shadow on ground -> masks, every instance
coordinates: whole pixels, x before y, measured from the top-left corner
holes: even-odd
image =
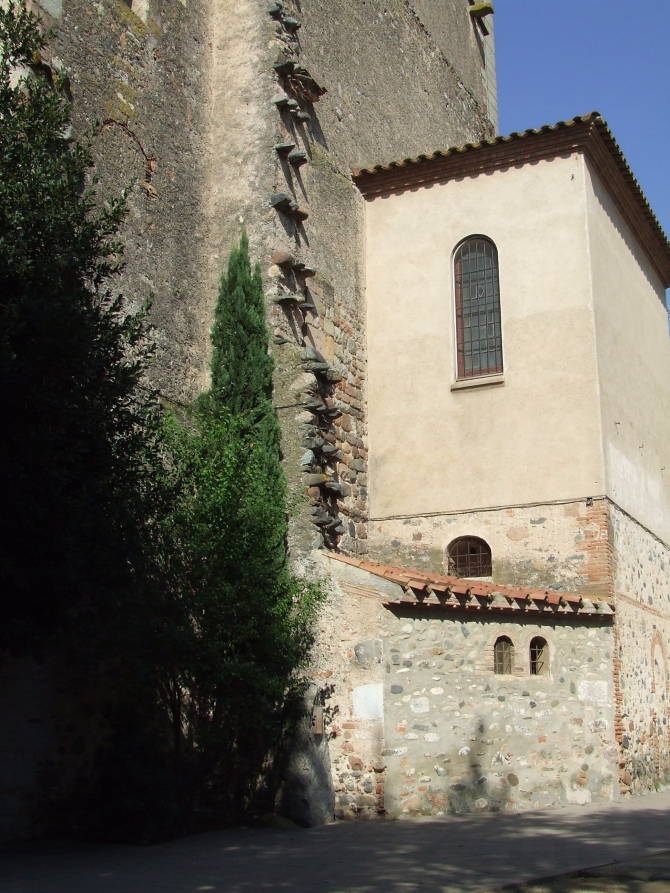
[[[507,886],[497,893],[668,893],[670,889],[670,849],[664,853],[650,857],[637,859],[629,862],[618,863],[555,878],[551,878],[533,883]]]
[[[29,843],[10,846],[0,858],[0,889],[5,893],[181,893],[212,890],[216,893],[262,893],[269,890],[302,893],[443,893],[492,889],[647,856],[670,848],[670,794],[664,793],[602,808],[584,808],[433,820],[334,825],[310,830],[239,830],[213,832],[148,848]],[[669,882],[603,877],[561,879],[562,887],[535,886],[523,888],[528,893],[670,893]]]

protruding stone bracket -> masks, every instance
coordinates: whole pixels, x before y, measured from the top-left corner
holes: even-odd
[[[477,24],[483,36],[489,36],[490,32],[485,22],[485,18],[494,14],[494,8],[492,2],[476,2],[476,0],[469,0],[470,4],[469,12],[472,18]]]

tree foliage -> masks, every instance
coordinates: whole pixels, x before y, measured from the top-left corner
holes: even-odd
[[[142,384],[151,356],[143,314],[131,315],[111,286],[123,263],[118,233],[125,211],[123,198],[103,206],[96,200],[91,145],[67,139],[71,118],[63,82],[38,63],[46,38],[22,2],[0,8],[0,411],[4,427],[0,443],[0,592],[0,650],[57,655],[65,677],[83,677],[91,710],[89,739],[97,744],[94,768],[83,767],[77,790],[58,817],[85,834],[130,841],[153,840],[186,830],[203,809],[217,819],[238,817],[264,789],[271,807],[272,773],[302,688],[319,590],[290,574],[286,549],[285,483],[280,462],[280,431],[272,403],[272,371],[260,270],[251,268],[246,235],[232,252],[222,281],[212,334],[212,386],[189,411],[177,415],[161,410]]]
[[[266,762],[280,745],[303,684],[299,671],[304,667],[311,644],[311,625],[321,592],[289,573],[286,548],[285,482],[280,462],[278,421],[271,402],[272,371],[260,270],[251,271],[246,234],[231,253],[227,273],[222,278],[212,335],[212,387],[199,401],[184,425],[174,418],[167,425],[174,486],[178,496],[166,522],[165,579],[172,589],[170,598],[184,598],[188,606],[179,638],[186,648],[186,661],[162,682],[163,704],[173,723],[175,750],[194,749],[210,760],[219,785],[208,784],[205,801],[239,813],[253,797]]]
[[[137,494],[143,490],[144,449],[150,437],[150,408],[136,389],[148,358],[140,349],[143,336],[141,316],[125,315],[120,297],[112,295],[106,285],[118,270],[121,247],[115,236],[124,214],[123,200],[96,208],[92,186],[85,184],[92,165],[90,145],[70,142],[66,137],[71,118],[60,78],[52,83],[36,64],[46,38],[40,34],[35,17],[21,5],[0,8],[0,417],[4,420],[0,447],[0,489],[3,506],[0,521],[1,644],[14,649],[52,636],[67,619],[96,610],[128,587],[129,561],[138,544],[133,534]]]

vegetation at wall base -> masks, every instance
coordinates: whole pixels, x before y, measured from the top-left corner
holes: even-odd
[[[152,354],[143,312],[132,316],[110,285],[121,268],[122,246],[117,235],[125,213],[123,198],[102,207],[96,201],[91,145],[69,139],[70,116],[64,81],[37,62],[47,40],[22,2],[0,10],[0,409],[4,423],[0,446],[0,486],[4,495],[0,531],[0,650],[11,656],[37,656],[61,692],[57,706],[61,730],[77,726],[42,774],[42,821],[85,837],[146,843],[191,830],[205,814],[210,824],[238,820],[262,796],[271,810],[278,763],[302,697],[313,620],[322,592],[291,574],[286,551],[285,483],[281,467],[279,427],[272,404],[272,371],[260,270],[251,268],[246,235],[232,252],[221,286],[213,333],[212,386],[190,409],[178,414],[165,411],[143,385]]]

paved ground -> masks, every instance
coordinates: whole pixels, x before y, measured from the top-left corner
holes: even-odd
[[[0,892],[5,893],[194,893],[199,890],[220,893],[264,893],[270,891],[297,893],[458,893],[499,887],[630,860],[637,860],[670,849],[670,791],[601,808],[589,807],[447,819],[334,825],[312,830],[235,830],[209,833],[152,847],[87,846],[28,844],[10,846],[0,857]],[[613,880],[598,878],[589,881],[570,879],[524,888],[525,893],[662,893],[670,893],[670,883],[649,880],[653,887],[642,888],[643,881],[623,875]]]
[[[505,888],[505,893],[668,893],[670,889],[670,850],[661,854],[639,858],[628,862],[621,862],[527,884],[509,886]]]

